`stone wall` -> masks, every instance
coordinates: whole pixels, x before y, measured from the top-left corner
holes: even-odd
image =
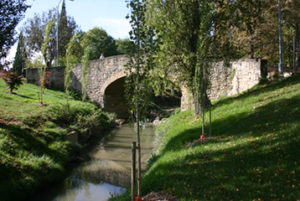
[[[223,62],[219,62],[213,65],[210,75],[211,85],[211,89],[207,92],[211,100],[215,100],[224,97],[238,94],[246,90],[251,88],[257,84],[258,84],[261,76],[261,60],[246,59],[242,59],[244,60],[232,61],[227,67]],[[193,108],[193,99],[191,94],[186,88],[182,88],[182,95],[183,93],[181,104],[181,110],[185,110]]]
[[[64,87],[64,77],[65,67],[53,67],[51,68],[47,68],[46,71],[51,72],[51,76],[47,79],[49,80],[51,84],[51,88],[56,88],[63,89]],[[40,79],[40,77],[38,69],[34,68],[30,68],[32,69],[26,69],[26,75],[27,81],[28,83],[32,83],[37,85]]]
[[[223,64],[223,62],[216,63],[213,67],[210,75],[211,83],[211,88],[209,91],[209,97],[214,100],[219,98],[238,94],[250,88],[259,83],[259,80],[261,76],[261,61],[259,60],[244,59],[232,62],[227,66]],[[102,60],[95,60],[90,62],[89,66],[89,70],[87,78],[87,95],[89,99],[99,104],[99,106],[104,107],[104,97],[106,88],[119,79],[125,77],[126,75],[124,66],[128,63],[129,57],[125,55],[120,55],[116,56],[108,57]],[[63,88],[64,84],[64,67],[55,67],[55,68],[46,69],[52,73],[50,80],[56,88]],[[77,64],[72,70],[71,75],[72,82],[70,88],[78,92],[81,92],[82,68],[81,64]],[[183,86],[181,86],[182,97],[181,100],[181,109],[184,110],[193,108],[193,99],[191,93]],[[37,69],[28,69],[26,72],[28,82],[37,83],[39,79],[39,75]]]

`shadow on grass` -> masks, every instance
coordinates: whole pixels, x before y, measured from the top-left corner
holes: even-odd
[[[146,176],[143,181],[145,192],[165,190],[172,193],[185,200],[258,200],[259,198],[263,200],[295,200],[300,197],[296,187],[299,185],[299,170],[297,150],[299,146],[299,135],[295,134],[289,138],[285,138],[285,140],[279,139],[272,141],[266,140],[259,143],[254,142],[239,146],[200,155],[198,154],[188,155],[183,159],[174,160],[173,162],[160,164],[150,171],[152,172]],[[299,126],[291,131],[297,132],[300,128]],[[281,133],[284,135],[289,135],[289,133]],[[276,143],[280,143],[273,147]]]
[[[300,96],[295,96],[289,99],[283,99],[276,101],[274,101],[264,106],[256,108],[251,114],[243,113],[232,115],[225,119],[217,120],[213,121],[212,125],[213,131],[213,136],[218,137],[218,139],[213,139],[205,144],[219,143],[221,138],[223,137],[227,138],[228,136],[237,137],[241,137],[247,134],[247,136],[259,136],[263,134],[270,129],[273,129],[273,133],[287,127],[290,123],[298,123],[300,118]],[[184,148],[186,144],[200,137],[201,132],[200,124],[199,127],[191,129],[185,130],[184,132],[177,135],[169,141],[165,148],[161,151],[162,155],[168,151],[175,151]]]
[[[183,158],[179,158],[167,163],[159,163],[151,169],[149,174],[146,175],[143,181],[145,192],[165,190],[172,193],[185,200],[297,200],[300,196],[299,186],[300,180],[299,176],[300,166],[299,152],[300,140],[300,96],[296,95],[288,99],[281,99],[257,108],[250,114],[242,113],[220,120],[213,122],[214,136],[216,137],[206,142],[204,146],[225,146],[210,152],[201,151],[203,145],[200,144],[193,148],[196,154],[190,154]],[[168,152],[173,152],[185,150],[187,143],[195,139],[199,138],[201,132],[199,127],[182,132],[170,140],[156,160]],[[294,78],[283,83],[276,83],[275,87],[280,88],[299,81]],[[274,87],[268,87],[262,90],[274,90]],[[261,93],[260,90],[252,93]]]

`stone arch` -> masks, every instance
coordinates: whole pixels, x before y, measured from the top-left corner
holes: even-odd
[[[104,92],[103,93],[103,107],[104,111],[105,111],[116,114],[118,118],[127,119],[129,115],[128,110],[128,104],[125,93],[125,76],[121,76],[121,74],[118,74],[120,75],[115,77],[116,79],[108,84],[105,88]]]
[[[119,72],[109,77],[102,85],[100,91],[101,95],[103,95],[104,96],[106,88],[112,83],[119,79],[123,77],[126,77],[126,75],[125,71],[120,71],[122,72]]]

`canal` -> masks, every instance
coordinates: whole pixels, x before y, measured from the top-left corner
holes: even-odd
[[[125,192],[125,187],[130,184],[131,145],[132,141],[136,141],[136,134],[133,127],[127,124],[126,124],[118,128],[114,129],[105,140],[100,141],[98,145],[89,153],[91,160],[84,163],[74,170],[73,169],[71,175],[62,182],[53,186],[48,190],[37,195],[34,200],[55,201],[106,201],[113,195],[121,194]],[[149,158],[154,145],[154,129],[149,126],[141,129],[142,164],[142,169],[146,168],[147,159]]]

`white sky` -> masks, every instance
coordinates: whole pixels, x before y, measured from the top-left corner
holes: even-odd
[[[66,6],[67,15],[74,17],[77,24],[83,31],[87,31],[95,27],[100,27],[107,31],[107,33],[116,39],[120,38],[122,39],[130,37],[128,33],[131,28],[129,22],[125,17],[131,11],[127,7],[126,0],[75,0],[71,1],[69,0],[65,0]],[[27,3],[32,6],[26,11],[24,19],[19,23],[16,30],[19,31],[27,19],[33,17],[35,13],[40,14],[53,8],[57,8],[59,2],[60,9],[62,0],[27,0]],[[7,59],[12,61],[14,58],[16,50],[16,43],[11,49]]]

